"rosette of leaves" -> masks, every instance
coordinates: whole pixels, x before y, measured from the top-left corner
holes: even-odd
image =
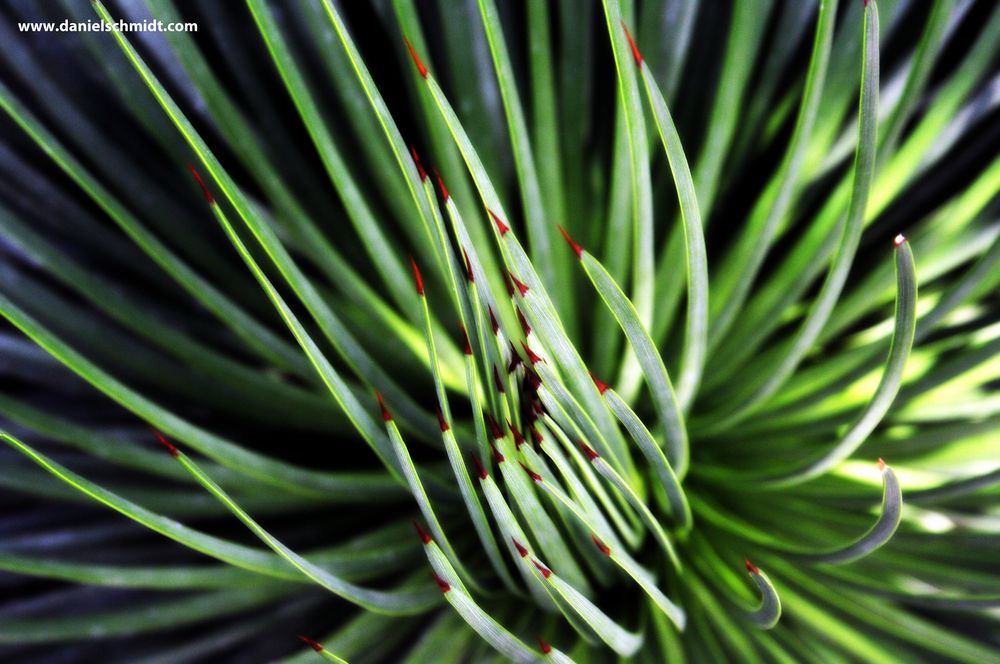
[[[709,3],[687,0],[282,2],[8,2],[2,7],[0,249],[2,469],[0,473],[0,653],[12,661],[487,661],[997,661],[1000,327],[997,323],[1000,8],[986,0]],[[197,32],[140,32],[93,28],[149,20],[198,23]],[[22,21],[90,24],[86,32],[29,32]]]

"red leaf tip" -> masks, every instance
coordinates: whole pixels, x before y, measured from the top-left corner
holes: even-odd
[[[436,412],[438,420],[440,429],[442,433],[449,431],[450,427],[439,407]]]
[[[549,654],[552,650],[552,646],[545,642],[540,636],[536,638],[543,654]]]
[[[487,211],[490,215],[494,221],[497,227],[499,233],[502,238],[509,230],[509,226],[494,212],[491,209],[487,208]]]
[[[592,533],[591,536],[594,543],[601,552],[606,556],[610,556],[610,549],[597,535]]]
[[[880,471],[884,471],[887,467],[887,465],[881,457],[877,459],[877,465]]]
[[[155,429],[151,428],[152,432],[156,438],[167,450],[170,455],[176,459],[179,455],[179,449],[167,439],[162,433]]]
[[[440,190],[445,203],[449,202],[450,196],[449,191],[445,185],[442,177],[440,173],[437,169],[434,169],[434,173]]]
[[[303,635],[297,635],[297,638],[304,643],[317,652],[321,652],[325,649],[320,643]]]
[[[503,431],[494,417],[486,412],[485,417],[487,425],[490,430],[491,435],[494,440],[501,439],[504,437]]]
[[[475,276],[473,268],[468,254],[464,247],[462,248],[463,254],[465,260],[466,274],[467,279],[469,283],[475,283]]]
[[[561,225],[557,225],[558,228],[565,240],[576,254],[578,258],[582,256],[583,250],[582,246],[575,242],[565,229]]]
[[[759,574],[760,572],[759,568],[746,558],[744,562],[747,571],[752,574]]]
[[[414,277],[417,294],[420,296],[424,296],[424,286],[421,273],[417,264],[412,256],[410,256],[410,262]]]
[[[492,441],[489,443],[491,449],[494,456],[495,461],[499,464],[505,463],[505,457],[496,446]]]
[[[894,239],[893,242],[894,247],[899,247],[903,245],[908,239],[902,234],[897,234]]]
[[[459,323],[459,329],[461,333],[463,340],[463,351],[466,356],[472,356],[472,351],[467,331],[463,324]]]
[[[214,205],[215,201],[214,197],[207,185],[195,167],[190,162],[187,166],[189,170],[196,180],[200,187],[206,200],[209,205]]]
[[[523,362],[520,356],[517,352],[512,341],[509,341],[509,343],[511,354],[511,359],[509,363],[507,369],[507,373],[510,374],[514,372]]]
[[[382,417],[385,422],[391,422],[393,418],[387,407],[381,394],[378,390],[375,390],[375,394],[379,405]]]
[[[509,273],[510,277],[520,293],[522,297],[529,291],[529,287],[523,282],[518,279],[513,273]]]
[[[506,392],[498,367],[494,363],[493,368],[493,376],[496,387],[499,393],[505,394]]]
[[[507,421],[508,427],[515,440],[516,446],[519,449],[521,445],[525,443],[526,441],[524,437],[519,430],[514,427],[510,421]]]
[[[450,592],[451,588],[450,584],[438,575],[433,572],[431,574],[433,578],[442,592],[445,593]]]
[[[511,540],[519,555],[523,558],[527,556],[528,552],[527,548],[522,545],[516,538],[512,537]]]
[[[551,575],[551,570],[547,568],[536,560],[533,559],[532,562],[536,567],[542,574],[544,578],[548,579]]]
[[[413,61],[422,78],[427,79],[428,75],[428,71],[416,52],[410,41],[404,36],[403,39]]]
[[[418,521],[414,520],[413,523],[414,527],[418,534],[422,542],[426,545],[432,543],[432,538],[423,528]]]
[[[621,24],[632,52],[634,58],[637,65],[641,65],[643,58],[624,20],[622,20]]]
[[[609,388],[609,386],[591,373],[590,376],[592,379],[600,394],[603,395]]]
[[[411,143],[410,148],[411,155],[417,170],[422,183],[427,180],[428,175],[414,146]]]
[[[478,476],[481,480],[485,480],[488,476],[488,474],[478,457],[474,454],[470,452],[470,457],[476,467]]]
[[[536,472],[532,470],[526,465],[522,462],[518,462],[521,467],[529,476],[534,482],[542,482],[543,478]]]
[[[488,311],[490,319],[491,325],[492,330],[495,336],[498,333],[500,328],[498,320],[491,306],[488,306]]]
[[[531,333],[532,329],[530,325],[526,319],[520,307],[514,307],[520,324],[525,337],[528,337]]]
[[[593,461],[596,459],[600,458],[600,455],[584,441],[580,440],[579,444],[581,448],[586,455],[589,461]]]
[[[521,344],[527,356],[529,361],[532,365],[536,364],[541,361],[544,361],[542,357],[536,354],[526,343],[522,341]]]

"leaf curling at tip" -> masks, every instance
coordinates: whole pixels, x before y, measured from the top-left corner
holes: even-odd
[[[761,594],[761,603],[757,608],[746,612],[747,618],[758,627],[765,630],[773,628],[779,620],[781,615],[781,606],[780,599],[769,578],[755,565],[747,559],[744,563],[747,571],[758,587]]]

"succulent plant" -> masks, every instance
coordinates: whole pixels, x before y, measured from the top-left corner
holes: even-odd
[[[0,503],[0,654],[9,661],[152,662],[225,661],[592,662],[1000,661],[1000,439],[998,265],[1000,7],[986,0],[699,3],[695,0],[291,2],[65,1],[8,3],[1,9],[0,300],[2,354]],[[197,31],[130,31],[106,26],[152,20],[195,23]],[[28,23],[87,25],[54,33]]]

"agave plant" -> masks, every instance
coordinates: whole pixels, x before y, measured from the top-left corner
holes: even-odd
[[[3,6],[0,309],[3,331],[0,653],[9,661],[492,661],[1000,661],[999,327],[997,323],[1000,8],[988,0],[697,3],[693,0],[390,2],[197,3],[68,0]],[[151,20],[197,23],[197,32],[129,32],[111,26]],[[86,23],[78,33],[32,31],[27,22]]]

